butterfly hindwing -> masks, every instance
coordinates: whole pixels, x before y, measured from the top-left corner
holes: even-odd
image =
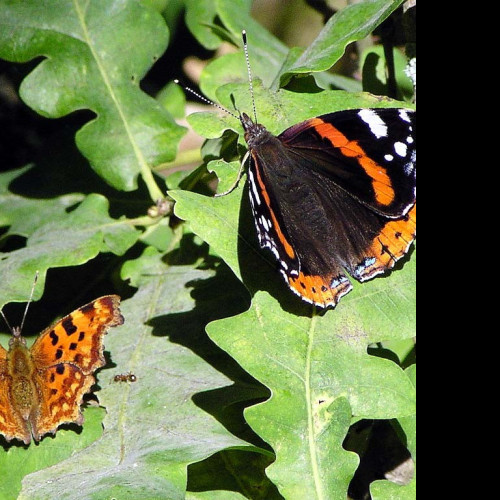
[[[43,396],[44,403],[33,419],[31,426],[35,439],[39,440],[41,436],[49,432],[54,433],[60,424],[74,422],[80,425],[84,422],[80,407],[84,394],[88,392],[95,381],[93,375],[85,375],[79,367],[69,363],[62,363],[53,366],[35,375],[35,383],[39,391]]]

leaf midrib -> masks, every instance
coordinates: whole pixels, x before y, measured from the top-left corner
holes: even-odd
[[[73,0],[73,2],[81,27],[85,43],[87,44],[100,74],[104,84],[122,122],[125,131],[131,145],[140,167],[142,177],[147,186],[153,200],[163,199],[163,194],[156,184],[152,173],[143,155],[141,150],[135,140],[121,105],[115,93],[112,85],[104,66],[95,49],[88,31],[84,13],[80,7],[80,0]]]
[[[312,316],[308,333],[308,342],[306,356],[306,360],[304,381],[307,413],[308,441],[311,464],[315,489],[319,500],[323,500],[324,498],[319,469],[319,465],[317,459],[317,453],[314,429],[314,419],[312,409],[311,370],[312,352],[314,341],[314,335],[316,330],[317,316]]]

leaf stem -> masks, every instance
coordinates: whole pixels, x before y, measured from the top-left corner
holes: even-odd
[[[139,217],[132,219],[128,219],[126,222],[128,225],[137,227],[138,226],[144,226],[146,227],[151,226],[157,224],[159,220],[163,217],[151,217],[147,215],[144,216]]]
[[[157,172],[164,170],[172,170],[183,166],[187,164],[196,163],[202,163],[202,157],[200,152],[200,148],[196,149],[192,149],[179,152],[175,160],[170,162],[165,162],[157,165],[152,169]]]
[[[152,172],[148,164],[144,160],[141,152],[141,159],[144,161],[140,161],[141,169],[141,174],[144,181],[151,197],[154,202],[161,200],[165,198],[165,193],[162,192],[155,180]]]

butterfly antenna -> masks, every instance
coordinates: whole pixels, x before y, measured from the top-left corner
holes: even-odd
[[[179,80],[175,78],[174,83],[175,83],[182,86],[182,87],[186,91],[192,94],[204,102],[213,106],[219,109],[233,117],[239,120],[240,120],[239,116],[238,116],[222,106],[212,101],[201,95],[192,89],[183,85],[180,84]]]
[[[4,313],[3,314],[3,310],[0,310],[0,313],[10,332],[13,334],[13,330]]]
[[[32,287],[29,299],[26,305],[21,324],[19,328],[19,332],[22,332],[26,316],[27,316],[27,312],[30,305],[31,304],[38,278],[39,272],[40,271],[36,271],[35,276]]]
[[[252,77],[248,51],[247,37],[246,30],[243,30],[242,33],[243,45],[248,76],[249,82],[249,87],[252,101],[254,120],[256,124],[257,122],[256,107],[254,93]]]
[[[20,327],[12,328],[10,324],[2,310],[0,310],[0,314],[4,320],[12,335],[20,336],[25,320],[29,306],[32,300],[39,273],[37,270],[36,272],[30,296],[25,309]]]

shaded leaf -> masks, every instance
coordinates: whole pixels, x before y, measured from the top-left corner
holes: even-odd
[[[383,46],[373,46],[363,53],[361,59],[361,64],[363,76],[363,90],[380,95],[389,95],[390,93],[387,81],[387,64]],[[405,72],[408,61],[405,55],[399,49],[393,48],[392,55],[394,62],[394,67],[397,91],[398,93],[397,98],[410,101],[413,96],[414,88],[411,80]]]
[[[249,15],[250,9],[252,4],[251,0],[216,0],[218,14],[224,25],[233,35],[235,40],[241,43],[241,34],[243,30],[246,30],[249,43],[249,52],[252,63],[252,68],[255,74],[260,75],[262,79],[265,83],[270,83],[272,79],[283,63],[288,52],[288,48],[283,43]],[[243,68],[246,75],[246,65],[244,64]],[[246,76],[243,81],[248,81]]]
[[[416,497],[416,472],[408,484],[401,485],[387,480],[382,480],[374,481],[370,486],[370,492],[373,500],[414,500]],[[416,414],[399,418],[398,421],[404,433],[404,441],[410,452],[414,465],[416,462]],[[416,365],[413,365],[406,369],[406,373],[414,386],[416,391]]]
[[[189,467],[190,474],[188,484],[187,498],[198,498],[197,496],[193,497],[193,492],[205,491],[213,496],[208,498],[225,498],[224,489],[236,498],[243,498],[237,492],[244,492],[244,498],[251,498],[253,500],[283,500],[276,487],[265,475],[263,471],[273,459],[262,454],[233,449],[222,451],[203,461]]]
[[[196,315],[190,283],[207,279],[212,272],[195,270],[190,267],[166,267],[162,260],[162,255],[149,248],[140,258],[129,263],[123,270],[123,279],[129,277],[138,289],[134,297],[123,302],[121,309],[126,321],[122,327],[111,329],[106,338],[106,349],[110,354],[112,364],[100,371],[98,379],[101,389],[97,394],[101,405],[105,406],[107,412],[103,422],[104,432],[101,438],[84,451],[63,462],[25,478],[20,499],[77,498],[76,492],[84,491],[87,498],[118,498],[122,499],[155,498],[183,499],[185,495],[188,464],[207,457],[219,450],[230,447],[248,448],[248,443],[231,435],[220,423],[195,405],[192,398],[196,394],[229,385],[231,381],[212,368],[189,349],[170,339],[178,335],[176,318],[187,314]],[[137,375],[136,383],[113,382],[114,375],[129,372]],[[198,336],[200,331],[183,331],[182,336]]]
[[[274,81],[283,65],[288,53],[288,48],[265,28],[249,16],[251,3],[247,0],[215,0],[217,13],[225,27],[232,35],[233,42],[238,46],[242,47],[242,30],[246,30],[248,39],[248,48],[252,71],[256,75],[268,86]],[[201,76],[200,87],[205,95],[212,99],[216,98],[216,89],[225,83],[244,82],[248,90],[248,73],[243,51],[239,49],[237,53],[226,54],[215,59],[207,65]]]
[[[415,500],[416,496],[416,481],[412,480],[408,485],[399,485],[386,480],[380,480],[372,482],[370,489],[372,500]]]
[[[249,423],[256,432],[272,445],[277,455],[276,461],[267,471],[286,498],[323,498],[340,498],[353,472],[357,462],[344,451],[341,445],[350,423],[351,409],[354,416],[365,418],[388,418],[414,414],[414,388],[402,370],[395,364],[387,360],[370,356],[365,352],[371,336],[387,335],[396,325],[369,326],[349,328],[344,314],[337,314],[342,307],[321,317],[301,317],[281,310],[278,303],[265,292],[257,292],[254,296],[251,309],[247,313],[210,324],[207,329],[211,338],[234,357],[243,368],[271,389],[272,396],[268,401],[248,409],[245,414]],[[349,318],[353,316],[352,311],[344,311]],[[344,398],[349,405],[339,403]]]
[[[0,228],[4,226],[9,226],[7,233],[2,237],[4,238],[10,235],[17,235],[27,237],[32,234],[35,230],[48,221],[57,219],[65,214],[67,209],[83,199],[83,194],[70,194],[50,199],[31,199],[15,194],[9,190],[9,186],[10,182],[20,177],[24,173],[30,170],[30,167],[21,169],[9,171],[4,173],[0,173]]]
[[[5,284],[0,290],[0,307],[9,302],[25,302],[28,297],[36,271],[40,271],[39,284],[34,293],[35,300],[42,295],[46,270],[55,267],[75,266],[86,262],[103,252],[112,252],[120,256],[137,241],[139,234],[125,219],[117,220],[110,218],[108,214],[108,201],[100,195],[89,195],[75,210],[56,220],[47,222],[32,233],[27,240],[25,247],[6,253],[0,253],[0,279]],[[31,203],[28,199],[27,206]]]
[[[416,449],[416,415],[411,415],[411,416],[400,418],[399,422],[402,428],[406,435],[406,443],[414,461],[416,461],[417,452]],[[405,370],[416,391],[416,365],[412,365]]]
[[[212,30],[210,26],[213,22],[217,12],[216,7],[216,0],[207,0],[203,1],[195,0],[186,0],[185,5],[185,21],[191,32],[202,45],[208,49],[215,49],[219,47],[220,43],[220,39]]]

